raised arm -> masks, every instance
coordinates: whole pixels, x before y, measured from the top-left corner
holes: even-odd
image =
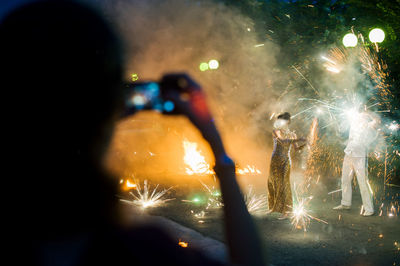
[[[274,130],[273,131],[273,135],[281,142],[285,144],[289,143],[290,144],[294,144],[295,146],[295,148],[300,147],[300,144],[298,147],[298,143],[300,142],[304,142],[306,140],[303,138],[297,138],[296,134],[294,133],[292,133],[290,137],[286,137],[282,134],[281,130],[277,129],[276,129]]]
[[[286,144],[287,143],[291,144],[295,141],[291,138],[287,138],[282,134],[281,130],[273,130],[273,134],[275,138],[276,138],[281,142]]]
[[[302,150],[307,144],[307,139],[303,138],[299,138],[298,139],[297,134],[293,133],[293,138],[295,139],[295,143],[294,141],[293,145],[296,150]]]
[[[265,265],[261,241],[253,221],[247,209],[235,176],[235,164],[226,153],[224,146],[218,131],[209,112],[204,95],[200,87],[185,74],[178,74],[174,75],[168,75],[163,78],[162,85],[169,84],[169,86],[187,86],[179,89],[184,92],[190,97],[181,97],[181,93],[177,90],[173,88],[165,88],[165,93],[164,97],[174,102],[176,108],[174,112],[186,115],[189,119],[199,130],[210,145],[215,157],[215,171],[220,183],[221,192],[224,204],[224,218],[226,234],[230,257],[232,263],[240,265]]]

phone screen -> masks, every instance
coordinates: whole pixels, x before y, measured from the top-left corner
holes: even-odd
[[[144,110],[156,110],[163,111],[163,102],[161,96],[160,87],[158,83],[154,82],[146,82],[144,83],[132,83],[127,86],[127,94],[125,98],[126,104],[127,109]]]

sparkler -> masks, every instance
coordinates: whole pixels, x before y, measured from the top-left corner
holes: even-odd
[[[268,210],[268,207],[267,198],[264,194],[260,195],[256,195],[253,191],[253,187],[251,186],[250,185],[247,193],[244,197],[247,208],[249,212],[250,213],[258,216],[267,214]]]
[[[267,198],[264,194],[260,195],[256,195],[253,190],[253,186],[249,186],[247,194],[244,195],[244,199],[248,210],[250,214],[257,215],[265,215],[268,210]],[[206,210],[210,208],[221,208],[223,205],[222,197],[219,191],[215,189],[215,186],[210,187],[200,181],[208,193],[208,201],[207,205]]]
[[[307,118],[314,118],[317,113],[319,118],[324,112],[321,110],[327,110],[327,115],[329,115],[329,119],[331,122],[320,128],[324,129],[330,126],[337,125],[345,124],[346,121],[348,125],[359,122],[362,117],[358,110],[361,105],[361,101],[358,99],[357,95],[353,94],[350,101],[344,107],[342,102],[335,103],[312,98],[299,98],[298,101],[307,101],[314,102],[314,105],[306,109],[301,111],[293,116],[291,117],[294,118],[301,114],[306,113],[310,116]],[[337,122],[341,120],[341,123]]]
[[[253,190],[253,186],[249,186],[247,193],[244,196],[245,203],[249,212],[253,215],[261,216],[267,214],[268,210],[267,198],[265,194],[260,195],[256,195]],[[206,211],[212,209],[218,209],[224,206],[222,199],[221,194],[215,185],[207,185],[199,180],[203,186],[208,196],[206,208],[199,212],[191,211],[193,216],[198,219],[204,219],[206,215]],[[181,200],[187,202],[196,203],[195,200]],[[199,222],[203,223],[205,221],[201,220]],[[214,179],[215,183],[217,181]]]
[[[388,214],[389,217],[397,216],[397,211],[394,205],[392,205],[390,209],[390,212]]]
[[[333,59],[326,56],[321,56],[321,57],[325,62],[323,66],[325,67],[327,71],[332,72],[337,74],[341,72],[343,68],[342,64],[340,64],[336,61],[333,60]],[[336,52],[336,55],[343,55],[340,50],[332,50]],[[343,57],[344,56],[340,56],[339,59],[342,59]]]
[[[137,184],[137,189],[133,191],[136,193],[130,192],[129,194],[133,196],[134,200],[127,200],[121,199],[121,201],[132,205],[141,207],[143,209],[160,206],[166,202],[174,199],[165,199],[164,197],[166,194],[172,187],[158,191],[157,190],[159,186],[160,185],[156,185],[156,186],[152,191],[149,184],[148,186],[148,181],[144,179],[144,183],[143,190],[140,185],[141,184]]]
[[[350,125],[357,123],[359,119],[363,118],[359,110],[360,103],[364,103],[367,105],[366,110],[374,108],[373,113],[390,113],[392,108],[391,103],[395,97],[392,92],[391,84],[386,63],[380,59],[377,53],[373,48],[366,46],[360,46],[355,49],[331,49],[328,54],[321,57],[324,69],[331,72],[337,73],[346,71],[354,61],[361,62],[363,73],[366,77],[361,93],[357,93],[358,88],[348,88],[341,93],[339,89],[325,95],[316,93],[319,98],[299,98],[298,101],[308,101],[303,110],[299,110],[292,118],[301,117],[305,120],[314,119],[316,116],[323,125],[318,129],[322,130],[328,127],[336,127],[336,134],[339,135],[339,131]],[[341,171],[341,164],[343,155],[335,149],[332,136],[326,129],[321,133],[324,134],[313,152],[311,163],[307,165],[307,172],[311,168],[311,176],[315,176],[319,172],[324,172],[324,168],[332,168],[338,175]],[[386,188],[389,179],[393,176],[393,170],[387,170],[387,165],[397,160],[400,155],[397,149],[393,149],[393,154],[387,152],[386,148],[383,173],[383,162],[378,162],[378,165],[371,166],[370,170],[378,171],[373,175],[383,176],[384,184]],[[307,200],[302,200],[291,212],[294,226],[306,227],[311,218],[307,216],[308,213],[305,207],[307,204]],[[399,205],[398,201],[392,202],[383,209],[383,204],[380,209],[380,216],[385,215],[392,217],[397,215],[399,211],[399,207],[392,207]],[[384,138],[396,134],[400,127],[400,123],[394,121],[386,124],[386,126],[378,130],[386,129],[385,133]],[[292,66],[299,76],[308,83],[314,92],[317,91],[311,83],[298,69]],[[372,186],[368,183],[368,188],[372,194],[378,187]],[[324,143],[323,140],[329,135],[329,142]],[[336,190],[328,193],[329,195],[342,191]],[[380,159],[380,154],[375,152],[377,159]],[[376,143],[380,145],[383,144],[379,149],[385,147],[384,143]],[[336,140],[337,144],[343,142],[340,140]],[[388,193],[383,193],[383,198]]]
[[[314,91],[318,96],[319,94],[319,93],[307,78],[293,65],[292,64],[292,68],[305,80]]]
[[[398,216],[399,210],[399,206],[397,209],[393,203],[391,203],[390,208],[388,206],[386,209],[386,215],[391,218],[392,217]],[[384,204],[383,202],[380,206],[379,211],[379,216],[384,216]],[[398,204],[398,202],[395,203]]]
[[[206,218],[206,211],[210,209],[218,209],[222,207],[223,205],[221,194],[217,188],[216,189],[216,184],[213,185],[207,185],[200,180],[199,180],[207,194],[207,200],[201,199],[201,197],[197,196],[195,197],[191,200],[183,200],[181,201],[186,202],[203,205],[205,203],[207,204],[205,208],[200,211],[197,211],[191,210],[191,214],[198,220],[198,223],[204,223],[204,219]],[[216,183],[216,180],[214,176],[214,182]]]
[[[311,222],[311,220],[315,220],[327,224],[329,223],[325,221],[312,216],[306,208],[306,207],[312,199],[313,198],[311,195],[310,197],[304,198],[299,201],[298,201],[297,205],[293,207],[291,212],[288,212],[290,216],[291,222],[293,226],[293,228],[299,229],[303,228],[304,232],[306,232],[308,226]]]

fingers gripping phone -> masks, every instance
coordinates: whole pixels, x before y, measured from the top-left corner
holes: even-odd
[[[201,87],[185,73],[172,73],[163,76],[160,82],[137,82],[125,84],[125,112],[122,116],[126,116],[142,110],[154,110],[166,114],[180,114],[184,109],[188,112],[194,112],[197,116],[209,119],[210,117],[203,93]]]

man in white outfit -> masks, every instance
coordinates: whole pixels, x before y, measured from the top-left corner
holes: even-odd
[[[348,143],[344,151],[345,155],[343,163],[342,176],[341,182],[342,196],[341,205],[333,208],[336,210],[341,210],[350,209],[352,202],[352,178],[355,173],[360,189],[364,211],[360,214],[364,216],[372,216],[374,213],[374,208],[372,199],[372,195],[368,181],[367,153],[369,145],[373,142],[377,135],[377,131],[375,129],[378,121],[369,114],[365,112],[359,113],[356,111],[350,115],[352,116]]]

